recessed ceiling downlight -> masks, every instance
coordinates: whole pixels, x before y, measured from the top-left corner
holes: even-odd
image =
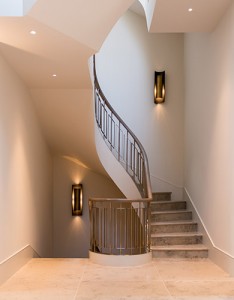
[[[52,77],[57,77],[57,74],[53,74]]]
[[[38,33],[34,30],[31,30],[30,33],[32,35],[36,35]]]
[[[188,12],[192,12],[193,10],[193,8],[189,8],[188,11]]]

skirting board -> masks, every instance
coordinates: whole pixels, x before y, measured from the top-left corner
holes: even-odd
[[[32,258],[39,257],[39,256],[35,251],[30,245],[28,245],[21,249],[10,257],[0,263],[0,285],[4,283],[7,280],[16,272],[22,267]]]
[[[198,229],[203,235],[203,243],[208,247],[209,251],[208,258],[216,264],[221,268],[232,276],[234,276],[234,257],[222,250],[217,247],[216,247],[209,234],[198,212],[189,194],[185,188],[184,190],[184,199],[187,203],[187,208],[192,211],[194,222],[195,220],[198,224]]]

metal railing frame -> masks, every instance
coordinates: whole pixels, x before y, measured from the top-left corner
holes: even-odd
[[[89,199],[90,219],[91,223],[90,230],[90,251],[101,253],[122,255],[127,254],[131,255],[136,254],[146,253],[150,251],[150,203],[152,199],[152,195],[149,171],[148,160],[144,148],[138,139],[116,112],[107,100],[101,89],[97,78],[95,56],[93,56],[94,91],[95,105],[95,116],[98,127],[102,136],[108,147],[118,161],[123,166],[134,182],[140,193],[143,198],[137,199],[133,199],[93,198]]]

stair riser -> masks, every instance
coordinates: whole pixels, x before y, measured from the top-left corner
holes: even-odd
[[[174,245],[185,245],[194,244],[198,244],[202,243],[202,236],[188,236],[184,237],[182,236],[180,237],[152,237],[151,240],[151,244],[154,246]]]
[[[168,225],[164,224],[166,225],[151,225],[151,233],[168,233],[185,232],[196,232],[197,230],[197,224],[172,224]]]
[[[164,211],[181,210],[186,209],[186,202],[184,201],[180,201],[182,202],[170,202],[160,203],[154,202],[156,203],[151,203],[151,211]]]
[[[153,193],[153,201],[170,201],[171,199],[171,193]]]
[[[208,256],[208,251],[206,250],[153,250],[152,253],[152,257],[155,258],[207,258]]]
[[[151,220],[152,222],[156,222],[179,221],[188,220],[192,220],[192,212],[184,212],[178,213],[174,212],[176,213],[168,213],[152,214],[151,216]]]

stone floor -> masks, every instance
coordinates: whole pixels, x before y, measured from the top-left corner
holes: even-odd
[[[47,300],[76,300],[101,299],[109,300],[116,299],[123,300],[127,299],[146,300],[192,300],[196,299],[203,300],[234,299],[234,279],[214,264],[209,260],[152,260],[152,262],[146,265],[137,267],[110,267],[97,265],[92,263],[87,259],[33,259],[4,284],[0,288],[0,300],[26,300],[30,299],[35,300],[40,299]]]

